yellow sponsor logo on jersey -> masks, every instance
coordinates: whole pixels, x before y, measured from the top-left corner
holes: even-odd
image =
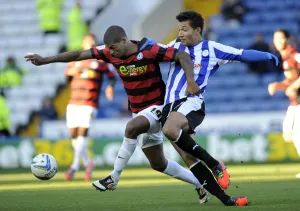
[[[132,66],[126,66],[128,67],[122,66],[120,66],[119,69],[121,75],[130,75],[130,76],[134,75],[138,75],[139,73],[142,74],[146,72],[147,72],[147,70],[148,66],[146,65],[140,67],[136,67],[131,65]]]

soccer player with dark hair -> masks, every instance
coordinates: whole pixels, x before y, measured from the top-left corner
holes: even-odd
[[[125,132],[125,136],[114,165],[114,171],[108,177],[93,183],[94,187],[102,191],[115,189],[121,174],[136,147],[137,141],[141,143],[143,151],[150,162],[152,168],[178,179],[194,184],[197,188],[199,199],[201,203],[206,202],[207,195],[201,186],[199,182],[206,185],[205,188],[214,195],[221,200],[224,205],[231,206],[236,205],[243,206],[247,204],[247,198],[243,197],[229,197],[219,186],[214,177],[202,163],[197,161],[190,167],[195,176],[175,162],[165,158],[163,152],[163,138],[159,121],[162,116],[161,110],[163,106],[163,99],[165,95],[165,86],[162,80],[158,62],[170,61],[180,65],[179,71],[183,72],[185,82],[182,90],[191,96],[198,97],[201,90],[195,81],[194,76],[194,67],[189,54],[171,47],[154,44],[148,39],[144,39],[140,42],[128,40],[125,32],[120,26],[111,26],[106,32],[104,36],[106,46],[100,46],[89,51],[76,51],[64,53],[51,57],[42,57],[36,54],[32,55],[26,55],[26,59],[36,65],[41,65],[56,62],[63,62],[76,61],[93,58],[101,59],[112,64],[116,67],[121,78],[128,96],[130,110],[133,112],[133,119],[127,123]],[[225,171],[224,166],[218,163],[218,165],[214,170],[214,175],[218,178],[222,177]],[[206,157],[198,154],[194,157],[201,159]],[[187,153],[182,159],[189,158]],[[192,163],[193,161],[184,160],[187,163]],[[205,171],[202,176],[201,171]],[[201,151],[204,153],[209,154],[205,151]],[[188,153],[191,150],[187,148]],[[183,150],[180,154],[184,154]]]
[[[145,38],[140,41],[132,41],[128,39],[123,28],[118,26],[112,26],[107,29],[104,36],[105,46],[101,46],[88,50],[68,52],[60,54],[56,56],[44,58],[36,54],[24,56],[26,59],[36,65],[42,65],[57,62],[63,62],[78,61],[95,58],[113,64],[117,70],[128,96],[129,108],[133,114],[133,119],[129,121],[126,127],[124,139],[115,162],[113,172],[106,178],[102,180],[98,180],[93,183],[94,187],[102,191],[115,189],[117,185],[122,172],[133,153],[138,142],[149,161],[152,168],[158,171],[173,177],[195,185],[199,198],[201,204],[207,201],[207,193],[203,188],[196,177],[192,173],[173,161],[165,158],[163,151],[163,136],[160,123],[161,113],[165,92],[165,85],[162,79],[159,66],[159,62],[166,61],[175,61],[181,64],[185,70],[186,77],[190,80],[187,88],[187,92],[193,95],[198,95],[200,91],[192,77],[193,68],[191,60],[188,54],[173,48],[165,48],[158,45],[149,46],[149,40]]]
[[[94,167],[94,161],[89,158],[88,151],[88,135],[91,119],[96,115],[98,107],[99,96],[104,75],[106,75],[110,82],[105,91],[106,97],[110,100],[112,100],[114,95],[113,86],[115,82],[115,75],[114,73],[115,69],[113,65],[105,62],[94,59],[74,62],[69,63],[65,73],[67,79],[70,83],[72,91],[66,110],[66,120],[72,141],[72,145],[74,152],[73,161],[71,166],[68,171],[64,176],[66,180],[72,180],[75,174],[79,169],[79,167],[82,159],[85,169],[85,173],[84,180],[88,181],[92,176],[92,171]],[[84,37],[82,44],[83,49],[89,49],[96,46],[96,40],[94,34],[89,34]]]
[[[235,62],[244,62],[249,63],[263,61],[272,61],[278,68],[279,64],[278,58],[272,54],[253,50],[248,50],[238,49],[215,42],[202,39],[202,34],[204,23],[202,15],[195,11],[184,11],[177,15],[178,25],[178,39],[173,41],[168,45],[175,48],[189,53],[194,65],[193,75],[196,82],[200,89],[200,95],[194,96],[185,93],[185,89],[187,84],[187,79],[183,72],[181,65],[177,63],[171,63],[168,76],[164,106],[162,114],[162,123],[164,135],[173,143],[177,145],[176,149],[179,148],[190,154],[189,161],[194,159],[194,163],[187,163],[191,170],[202,184],[205,180],[207,184],[206,189],[211,193],[216,196],[226,205],[235,205],[243,206],[248,203],[247,197],[230,197],[220,191],[217,183],[210,179],[210,171],[214,174],[221,186],[225,189],[229,186],[229,175],[224,169],[225,167],[223,163],[213,158],[209,153],[193,140],[194,129],[201,124],[205,116],[204,92],[207,86],[208,80],[218,69],[220,65]],[[204,166],[201,161],[205,162],[206,166]]]
[[[268,87],[269,94],[272,96],[278,91],[285,91],[286,95],[287,95],[291,102],[287,110],[283,123],[283,137],[286,142],[293,142],[299,155],[300,155],[300,99],[299,94],[300,96],[300,53],[288,43],[290,37],[290,33],[284,29],[279,29],[274,32],[273,39],[274,45],[277,51],[279,51],[283,61],[283,67],[285,78],[283,81],[270,83]],[[300,172],[295,176],[300,179]]]

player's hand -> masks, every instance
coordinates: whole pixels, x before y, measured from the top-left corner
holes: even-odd
[[[297,96],[297,88],[296,90],[293,86],[289,86],[286,90],[285,92],[286,96],[287,96],[291,99],[295,99]]]
[[[105,92],[106,98],[110,101],[112,101],[114,97],[114,90],[112,85],[108,85],[105,90]]]
[[[283,72],[282,65],[277,56],[274,55],[270,53],[267,53],[268,55],[269,60],[273,63],[273,65],[277,67],[277,69],[281,72]]]
[[[41,56],[37,54],[31,53],[27,53],[25,57],[23,57],[27,60],[25,61],[29,61],[33,64],[37,66],[38,66],[42,65],[47,64],[45,60],[46,59]]]
[[[186,95],[191,94],[192,96],[196,96],[194,95],[198,96],[200,95],[200,91],[201,91],[199,87],[196,82],[192,81],[194,82],[187,82],[187,86]]]
[[[278,58],[274,55],[270,53],[267,53],[268,55],[269,60],[271,60],[274,66],[279,67],[280,63]]]
[[[277,82],[273,82],[275,83],[270,83],[268,86],[268,91],[270,95],[271,96],[272,96],[276,93],[277,89]]]

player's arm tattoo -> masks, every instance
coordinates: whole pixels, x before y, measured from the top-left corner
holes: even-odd
[[[177,51],[175,58],[175,61],[179,63],[180,63],[181,66],[186,75],[187,81],[188,82],[195,82],[194,77],[194,70],[193,63],[190,57],[190,55],[183,51]]]
[[[45,63],[63,62],[81,61],[82,60],[91,59],[93,58],[92,54],[90,50],[84,50],[82,51],[74,51],[66,52],[59,54],[55,56],[49,57],[45,57]]]

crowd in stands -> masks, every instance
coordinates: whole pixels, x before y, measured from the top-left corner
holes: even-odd
[[[36,0],[36,5],[39,16],[39,26],[45,40],[48,36],[65,33],[66,41],[57,52],[62,52],[82,49],[82,42],[83,38],[89,31],[89,26],[92,19],[87,20],[82,17],[81,5],[82,1],[77,0],[68,13],[66,22],[68,27],[64,31],[62,25],[62,15],[61,11],[63,6],[63,0]],[[5,90],[21,85],[23,76],[30,71],[21,66],[13,56],[8,55],[6,61],[0,61],[0,135],[10,136],[10,130],[9,110],[6,105],[5,100]],[[205,39],[220,41],[221,43],[230,44],[222,41],[222,34],[215,30],[219,24],[224,26],[228,29],[238,29],[248,24],[244,22],[246,14],[253,10],[243,0],[224,0],[220,9],[221,19],[214,19],[214,22],[206,22],[203,37]],[[253,49],[261,51],[266,51],[274,53],[279,57],[281,56],[275,52],[273,45],[272,40],[266,39],[265,34],[258,31],[257,32],[248,46],[244,46],[244,48]],[[110,111],[101,109],[102,103],[100,99],[100,107],[97,118],[116,117],[123,118],[132,115],[128,110],[128,103],[126,99],[122,100],[121,104],[118,108],[118,111]],[[42,121],[46,121],[59,119],[52,101],[53,96],[49,96],[44,99],[41,109],[39,113]],[[263,62],[249,65],[248,70],[249,74],[262,76],[267,73],[279,73],[274,70],[270,64]],[[299,49],[299,43],[296,36],[292,36],[290,40],[291,45]],[[97,15],[103,10],[99,8],[96,15]],[[233,47],[240,47],[233,45]]]

